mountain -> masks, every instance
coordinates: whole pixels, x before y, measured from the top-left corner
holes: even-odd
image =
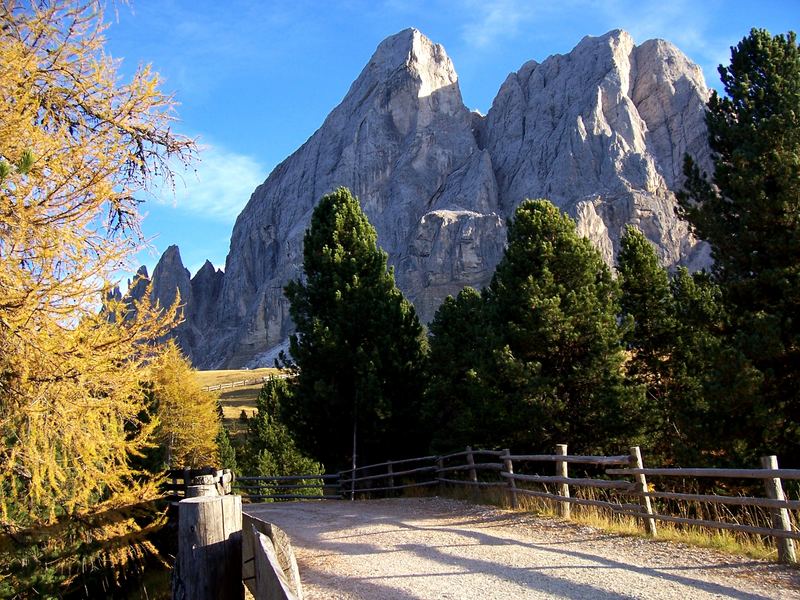
[[[182,322],[172,331],[172,335],[189,358],[195,363],[201,363],[205,358],[201,351],[209,344],[208,334],[216,324],[216,313],[224,276],[222,271],[214,268],[210,261],[206,261],[193,278],[183,264],[178,246],[172,245],[164,252],[153,271],[152,278],[144,266],[140,267],[133,281],[128,281],[127,299],[140,300],[147,291],[149,285],[151,299],[163,307],[170,306],[177,300],[183,307],[181,311]],[[111,296],[118,298],[119,290],[115,289]]]
[[[292,327],[282,286],[301,273],[303,235],[317,200],[337,187],[346,186],[358,196],[395,271],[397,283],[427,322],[443,298],[467,285],[480,288],[488,282],[504,250],[506,220],[523,198],[547,197],[576,219],[580,231],[593,241],[612,265],[625,224],[634,223],[656,244],[662,261],[671,267],[682,263],[693,269],[710,265],[708,247],[689,236],[686,225],[675,217],[675,190],[681,187],[683,155],[688,152],[711,170],[703,113],[708,95],[701,70],[672,44],[655,39],[636,46],[628,33],[617,30],[599,37],[585,37],[569,54],[551,56],[540,64],[532,60],[507,77],[486,117],[464,107],[455,70],[443,48],[410,28],[383,41],[342,100],[311,138],[277,167],[255,191],[235,223],[224,274],[207,263],[191,281],[175,246],[167,250],[153,273],[153,295],[163,300],[180,291],[187,319],[175,332],[180,344],[198,367],[240,367],[266,361],[271,351],[286,340]]]

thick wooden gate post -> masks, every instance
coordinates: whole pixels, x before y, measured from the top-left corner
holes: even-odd
[[[558,502],[558,515],[565,519],[570,519],[571,515],[571,506],[569,502]],[[556,461],[556,475],[559,477],[568,478],[568,463],[565,461]],[[569,483],[563,483],[559,485],[559,495],[565,498],[570,498]],[[556,455],[563,456],[567,455],[567,444],[558,444],[556,447]]]
[[[794,541],[790,538],[775,538],[778,551],[778,556],[780,561],[786,563],[793,563],[797,562],[795,551]],[[792,530],[788,509],[784,508],[771,508],[772,518],[772,525],[773,529],[791,532]],[[775,500],[785,501],[785,497],[780,478],[765,478],[764,482],[768,498]],[[778,470],[778,461],[776,455],[761,457],[761,464],[763,469]]]
[[[173,580],[172,600],[241,600],[243,596],[241,565],[242,539],[242,513],[240,496],[227,495],[223,496],[203,496],[185,499],[179,503],[178,532],[178,552]]]
[[[629,463],[632,468],[637,469],[643,469],[643,463],[639,446],[635,446],[629,448]],[[648,492],[646,477],[643,473],[634,474],[635,485],[634,483],[634,489],[641,494]],[[654,538],[657,534],[655,519],[648,516],[643,518],[646,533]],[[651,502],[649,497],[644,495],[640,495],[640,503],[645,514],[649,516],[653,514]]]

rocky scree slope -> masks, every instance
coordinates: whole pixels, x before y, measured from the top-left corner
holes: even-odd
[[[707,246],[690,237],[686,225],[675,217],[675,190],[681,187],[683,155],[687,152],[711,169],[703,114],[708,94],[701,70],[673,45],[658,39],[637,46],[624,30],[584,39],[568,54],[551,56],[540,64],[532,60],[507,77],[486,117],[465,108],[455,70],[443,48],[411,28],[384,40],[343,99],[309,140],[277,167],[255,191],[235,223],[224,273],[207,264],[191,280],[174,246],[167,250],[153,273],[153,294],[161,299],[180,291],[187,320],[174,332],[183,349],[200,368],[256,366],[287,338],[292,328],[282,287],[301,274],[303,235],[317,200],[337,187],[346,186],[357,195],[394,267],[398,285],[415,305],[423,321],[429,321],[443,298],[467,285],[480,288],[488,282],[504,250],[506,220],[524,198],[546,197],[569,213],[612,265],[625,224],[634,223],[655,243],[664,264],[700,268],[711,264]]]

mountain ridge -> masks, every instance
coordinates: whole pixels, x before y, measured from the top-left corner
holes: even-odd
[[[505,246],[505,221],[525,197],[547,197],[575,218],[580,232],[590,238],[611,265],[625,224],[634,223],[655,243],[662,263],[700,268],[711,264],[707,247],[690,236],[687,226],[675,217],[675,190],[680,186],[682,157],[687,151],[711,170],[703,116],[708,93],[700,69],[669,42],[653,39],[636,46],[629,34],[619,29],[597,37],[585,36],[571,52],[526,63],[504,80],[486,117],[468,109],[463,103],[454,66],[443,48],[411,27],[381,42],[342,100],[307,141],[281,163],[255,191],[235,222],[224,273],[205,267],[192,279],[175,257],[177,250],[168,249],[153,274],[154,295],[167,297],[169,288],[188,290],[184,322],[174,335],[198,368],[255,366],[285,341],[292,328],[282,286],[302,273],[302,238],[317,200],[337,187],[346,186],[357,195],[394,267],[398,285],[415,305],[423,321],[430,320],[442,299],[468,285],[480,288],[488,282]]]

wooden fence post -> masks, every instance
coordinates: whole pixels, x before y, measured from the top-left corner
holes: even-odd
[[[219,493],[216,475],[197,475],[191,479],[191,481],[187,483],[186,488],[185,497],[187,498],[203,496],[212,496],[225,495]]]
[[[388,485],[390,488],[394,488],[394,482],[393,469],[392,462],[388,461],[387,465],[388,479]],[[391,491],[395,491],[393,490],[388,490]]]
[[[640,449],[637,445],[629,448],[629,463],[632,468],[637,469],[644,469]],[[644,474],[637,474],[633,476],[635,481],[634,489],[641,494],[648,492],[646,477]],[[657,535],[655,519],[651,517],[643,517],[643,523],[647,534],[654,537]],[[645,514],[649,516],[653,514],[651,502],[649,497],[644,495],[640,495],[640,503]]]
[[[466,446],[466,457],[468,466],[469,465],[473,467],[469,469],[469,477],[471,482],[476,483],[478,482],[477,472],[475,468],[474,469],[475,462],[471,446]]]
[[[436,477],[438,481],[438,486],[440,493],[443,487],[443,482],[440,480],[442,479],[441,472],[444,467],[444,459],[440,456],[435,459],[437,469],[436,473]]]
[[[183,470],[183,495],[182,493],[183,498],[188,497],[188,488],[191,484],[191,471],[188,467],[184,467]]]
[[[347,492],[344,485],[343,480],[343,471],[340,471],[337,473],[338,477],[337,483],[338,485],[338,493],[343,499],[346,498]]]
[[[781,562],[788,563],[797,563],[794,542],[791,538],[775,538],[778,552],[778,557]],[[771,508],[772,518],[772,527],[775,529],[791,532],[792,530],[788,509],[784,508]],[[785,497],[780,478],[765,478],[764,482],[768,498],[775,500],[785,501]],[[772,455],[761,457],[761,464],[763,469],[778,470],[778,465],[777,456]]]
[[[241,568],[242,536],[241,496],[225,495],[221,496],[203,496],[185,499],[179,503],[178,531],[178,552],[172,585],[172,598],[176,600],[241,600],[243,596]]]
[[[518,507],[516,489],[516,484],[513,475],[514,474],[510,451],[511,450],[505,448],[501,457],[504,463],[505,472],[512,476],[508,478],[511,498],[511,507],[515,509]]]
[[[565,519],[570,519],[571,515],[571,506],[569,502],[558,502],[558,515]],[[568,463],[565,461],[556,461],[556,476],[568,478]],[[569,483],[563,483],[559,485],[559,495],[565,498],[570,498]],[[567,455],[567,444],[556,444],[556,455],[563,456]]]

